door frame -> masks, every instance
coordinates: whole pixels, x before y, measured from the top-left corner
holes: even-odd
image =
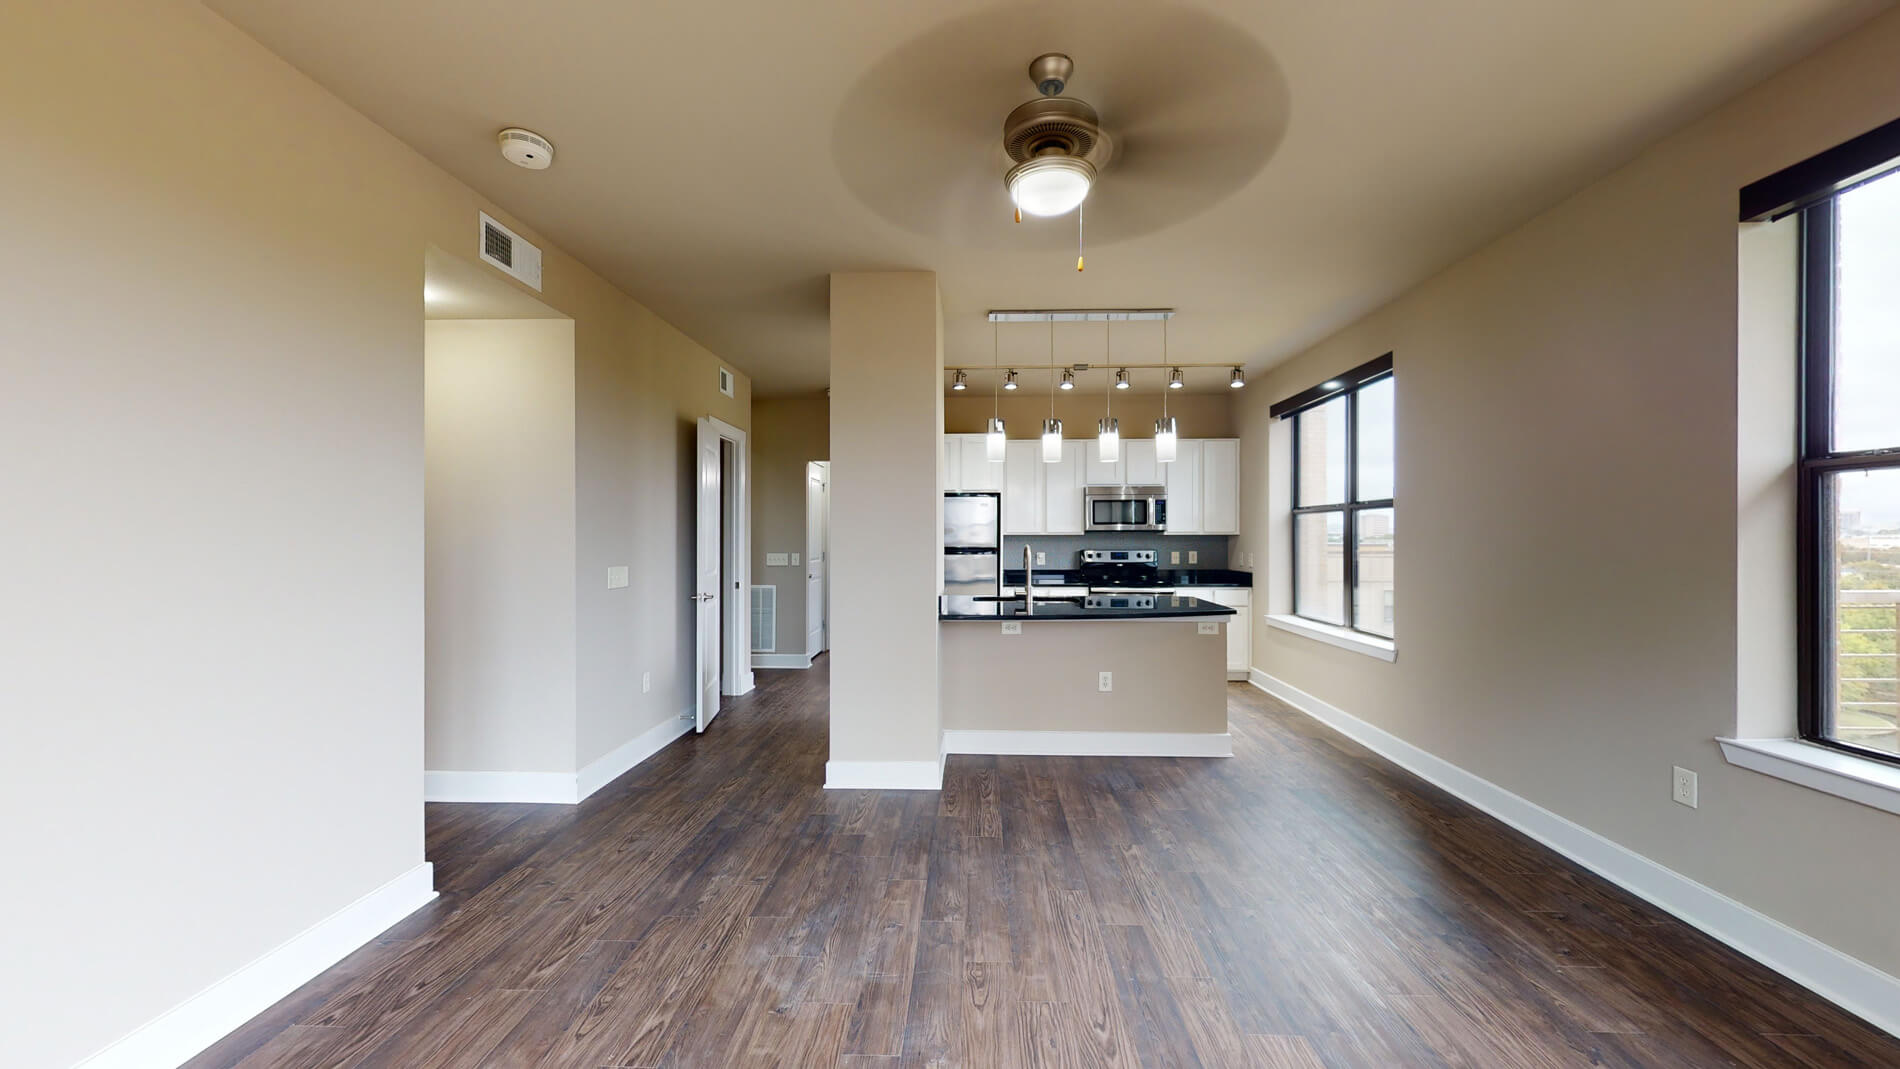
[[[809,625],[805,629],[806,639],[804,651],[808,661],[829,649],[830,526],[829,519],[830,462],[826,460],[813,460],[806,463],[807,501],[805,559],[808,567],[813,563],[812,522],[809,489],[814,472],[821,477],[824,515],[818,529],[823,533],[822,551],[816,558],[824,567],[819,583],[820,621],[817,646],[813,649]],[[807,615],[806,623],[809,624],[811,591],[809,580],[806,585]]]
[[[729,581],[726,589],[721,591],[723,625],[720,683],[721,695],[736,696],[749,692],[755,685],[751,664],[750,597],[750,480],[747,432],[709,415],[709,422],[720,438],[731,444],[731,481],[721,480],[728,522],[722,532],[723,573]]]

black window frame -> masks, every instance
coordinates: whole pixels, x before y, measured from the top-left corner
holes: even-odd
[[[1849,743],[1833,736],[1838,661],[1835,646],[1838,600],[1832,569],[1836,507],[1828,492],[1829,477],[1839,473],[1900,468],[1900,445],[1840,452],[1833,448],[1833,404],[1835,297],[1838,233],[1838,198],[1846,192],[1900,171],[1900,118],[1741,188],[1738,213],[1742,223],[1777,220],[1798,212],[1800,232],[1797,434],[1796,598],[1798,618],[1798,734],[1804,741],[1888,764],[1900,764],[1899,755]]]
[[[1291,528],[1288,539],[1292,615],[1329,627],[1339,627],[1384,642],[1396,642],[1396,631],[1391,635],[1359,627],[1361,613],[1358,601],[1358,515],[1366,510],[1391,509],[1396,513],[1396,478],[1393,497],[1358,501],[1358,395],[1364,388],[1394,377],[1393,353],[1383,355],[1271,406],[1270,417],[1291,420]],[[1344,625],[1301,611],[1299,586],[1298,519],[1304,515],[1342,513],[1343,587],[1346,621]],[[1303,412],[1344,397],[1344,494],[1341,502],[1300,506],[1300,440],[1299,417]],[[1382,604],[1369,610],[1383,613]]]

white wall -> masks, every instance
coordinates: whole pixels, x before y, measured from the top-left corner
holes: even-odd
[[[424,607],[423,253],[431,244],[473,257],[476,211],[484,208],[545,248],[545,302],[574,318],[579,384],[599,365],[628,369],[600,404],[577,412],[579,569],[616,556],[651,590],[677,586],[679,520],[677,428],[717,359],[191,0],[0,6],[0,84],[12,133],[40,150],[0,155],[0,185],[9,197],[0,287],[8,327],[0,349],[0,628],[0,803],[10,815],[0,909],[12,919],[0,965],[7,1064],[66,1066],[111,1043],[423,861]],[[580,643],[581,695],[609,711],[580,723],[584,749],[670,713],[690,695],[690,648],[667,625],[643,631],[633,597],[613,607],[614,627]],[[722,417],[743,427],[750,387],[743,376]],[[641,697],[636,666],[650,664],[671,689]],[[609,656],[629,665],[597,686],[587,666]],[[617,466],[594,468],[599,438],[613,439]],[[593,494],[593,478],[619,480],[617,494]]]
[[[1738,551],[1738,533],[1788,522],[1784,506],[1746,501],[1751,492],[1783,485],[1793,443],[1785,413],[1760,418],[1760,392],[1738,393],[1738,187],[1900,115],[1900,14],[1888,14],[1655,146],[1625,167],[1247,387],[1240,415],[1249,471],[1267,472],[1268,404],[1387,351],[1396,352],[1398,415],[1397,662],[1390,665],[1264,626],[1253,631],[1256,668],[1890,974],[1900,974],[1900,925],[1891,922],[1900,873],[1900,823],[1891,815],[1726,765],[1712,740],[1746,722],[1792,726],[1792,582],[1785,551]],[[1263,482],[1249,481],[1240,550],[1272,562],[1282,530],[1271,527]],[[1671,765],[1700,772],[1700,809],[1670,802]],[[1769,375],[1754,363],[1747,382],[1792,381],[1791,365]],[[1786,328],[1786,302],[1751,317]],[[1757,403],[1743,424],[1737,400]]]
[[[574,771],[576,758],[574,324],[564,319],[431,320],[425,330],[427,596],[426,767],[432,771]]]

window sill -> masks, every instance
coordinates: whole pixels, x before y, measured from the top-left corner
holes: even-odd
[[[1717,738],[1728,763],[1888,812],[1900,815],[1900,768],[1795,739],[1747,739]]]
[[[1268,614],[1264,617],[1270,626],[1340,648],[1390,662],[1396,662],[1396,646],[1394,642],[1339,627],[1320,623],[1296,616],[1283,614]]]

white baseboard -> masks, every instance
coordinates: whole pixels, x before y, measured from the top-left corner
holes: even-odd
[[[431,865],[425,861],[321,921],[78,1064],[80,1069],[145,1069],[182,1064],[362,946],[436,896]]]
[[[933,761],[827,761],[825,789],[941,790],[942,784],[943,758]]]
[[[1601,876],[1889,1033],[1900,1034],[1900,980],[1465,770],[1255,668],[1250,683],[1538,841]]]
[[[660,723],[585,766],[576,773],[488,771],[424,771],[424,800],[430,802],[481,803],[577,804],[693,728],[693,717],[690,708],[682,716]]]
[[[1192,733],[1003,730],[959,730],[943,731],[943,748],[948,754],[1067,756],[1231,757],[1233,752],[1229,733]]]
[[[491,771],[424,771],[424,800],[428,802],[573,804],[577,801],[575,775],[571,773]]]
[[[693,729],[694,721],[690,715],[683,715],[656,725],[582,768],[576,775],[576,801],[583,800]]]
[[[760,653],[756,652],[751,655],[752,668],[781,669],[809,669],[814,655],[806,653]]]

